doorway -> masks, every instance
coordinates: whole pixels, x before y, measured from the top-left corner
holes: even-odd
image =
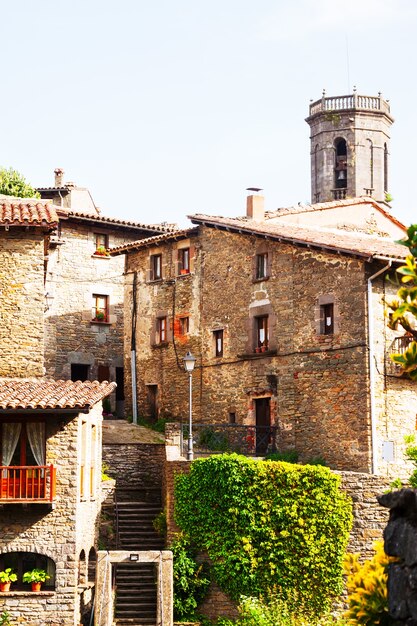
[[[158,401],[158,385],[147,385],[147,396],[149,412],[149,416],[151,420],[156,422],[159,416]]]
[[[264,398],[255,398],[255,405],[256,427],[256,456],[263,456],[266,454],[270,441],[271,430],[270,428],[271,424],[270,419],[270,400],[269,396]]]

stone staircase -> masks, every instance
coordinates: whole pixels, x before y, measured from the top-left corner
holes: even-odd
[[[115,585],[116,589],[115,612],[115,625],[120,626],[156,626],[157,594],[156,576],[157,572],[156,564],[150,563],[132,562],[119,564],[115,569]],[[116,515],[118,535],[117,549],[122,550],[137,551],[160,550],[164,549],[164,539],[154,530],[153,521],[161,510],[160,493],[144,494],[135,489],[129,492],[123,491],[117,493]]]

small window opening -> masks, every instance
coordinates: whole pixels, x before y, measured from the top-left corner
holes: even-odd
[[[346,140],[342,139],[338,139],[335,145],[335,189],[347,189],[347,147]]]
[[[107,234],[99,233],[95,233],[95,254],[106,256],[108,255],[107,250],[109,246],[108,236]]]
[[[167,317],[162,317],[157,319],[157,343],[163,343],[167,342],[167,321],[168,323]]]
[[[179,318],[179,335],[181,336],[185,336],[189,334],[189,317],[187,316]]]
[[[321,305],[321,310],[322,334],[329,335],[334,333],[334,303],[329,303],[327,304]]]
[[[190,248],[180,248],[178,251],[178,264],[179,274],[188,274],[190,271]]]
[[[93,294],[92,320],[96,322],[108,322],[108,301],[109,299],[107,295]]]
[[[267,277],[268,263],[268,254],[266,253],[256,254],[256,273],[255,275],[256,279],[260,279],[265,278]]]
[[[215,357],[222,357],[223,355],[223,341],[224,333],[223,329],[221,329],[213,331],[214,342],[215,346]]]
[[[155,255],[151,255],[150,260],[151,258],[151,280],[160,280],[162,277],[162,256],[161,254],[157,254]]]
[[[261,348],[267,349],[269,344],[268,316],[267,315],[263,316],[255,317],[255,330],[256,334],[255,343],[255,349],[263,349]]]
[[[236,413],[234,412],[229,412],[229,423],[232,424],[236,424]]]

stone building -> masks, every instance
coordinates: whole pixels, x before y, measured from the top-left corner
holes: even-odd
[[[193,380],[193,418],[196,423],[229,425],[229,432],[237,432],[240,425],[247,448],[260,455],[275,446],[282,450],[296,450],[304,461],[321,455],[332,468],[390,475],[405,471],[403,436],[416,429],[417,398],[412,384],[396,375],[387,353],[405,349],[409,340],[387,330],[384,314],[387,297],[397,290],[386,278],[406,255],[406,248],[393,242],[404,236],[405,226],[392,215],[384,197],[388,189],[388,139],[392,120],[387,100],[354,95],[322,99],[310,105],[312,195],[321,202],[265,212],[263,196],[249,194],[245,217],[236,218],[196,215],[190,217],[195,227],[128,244],[113,250],[112,255],[126,254],[126,292],[125,359],[129,373],[126,388],[128,395],[132,385],[139,412],[152,417],[165,416],[187,419],[188,407],[188,382],[181,359],[189,349],[197,359]],[[136,344],[134,360],[127,347]],[[204,430],[205,439],[213,434]]]
[[[63,170],[56,168],[55,173],[55,187],[37,189],[43,198],[55,204],[59,219],[57,231],[49,241],[45,288],[47,294],[45,324],[45,364],[47,376],[75,380],[117,381],[117,388],[112,398],[112,410],[119,415],[124,415],[123,390],[123,276],[124,266],[123,259],[109,257],[106,249],[173,229],[169,226],[141,224],[103,216],[95,205],[88,190],[69,182],[63,183]]]
[[[97,540],[97,519],[101,504],[101,446],[102,400],[115,390],[115,383],[56,381],[43,378],[45,367],[44,329],[46,250],[58,224],[56,208],[46,202],[35,200],[14,200],[2,197],[0,201],[0,273],[1,277],[0,308],[1,323],[0,340],[0,570],[11,567],[19,577],[11,591],[0,595],[0,611],[9,611],[11,622],[34,626],[79,624],[83,610],[91,601]],[[24,572],[35,568],[45,569],[49,577],[42,591],[33,593],[22,579]]]
[[[386,327],[384,316],[385,297],[392,288],[385,278],[394,264],[404,257],[406,249],[388,238],[363,232],[299,226],[283,222],[273,214],[262,221],[258,219],[191,216],[196,227],[139,241],[115,250],[115,254],[126,253],[126,311],[137,311],[136,320],[126,319],[126,347],[131,343],[131,327],[136,328],[136,370],[138,411],[143,415],[186,418],[188,411],[188,382],[181,359],[189,349],[198,360],[193,375],[193,417],[196,423],[276,427],[276,444],[279,449],[296,449],[303,460],[321,456],[335,469],[398,474],[403,464],[402,443],[404,434],[414,431],[417,400],[412,383],[391,376],[386,356],[395,337]],[[400,228],[382,208],[373,221],[385,221],[385,231]],[[249,214],[260,199],[249,197]],[[263,453],[262,444],[253,441],[256,453]],[[247,434],[256,438],[256,428]]]
[[[358,95],[355,90],[352,95],[331,97],[327,97],[324,91],[321,99],[311,104],[307,121],[311,130],[311,198],[313,203],[326,202],[353,197],[369,196],[379,201],[385,201],[389,190],[389,150],[390,128],[394,120],[391,115],[389,102],[383,99],[379,93],[377,97]]]

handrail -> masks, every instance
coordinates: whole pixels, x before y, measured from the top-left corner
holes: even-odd
[[[45,465],[37,466],[0,466],[0,503],[11,502],[23,502],[27,503],[34,502],[54,502],[56,491],[56,470],[53,465]]]
[[[321,112],[333,112],[356,109],[356,110],[379,111],[390,115],[390,107],[388,102],[382,98],[381,93],[377,96],[368,96],[360,95],[355,92],[353,94],[331,97],[324,97],[310,104],[309,110],[311,116]]]

